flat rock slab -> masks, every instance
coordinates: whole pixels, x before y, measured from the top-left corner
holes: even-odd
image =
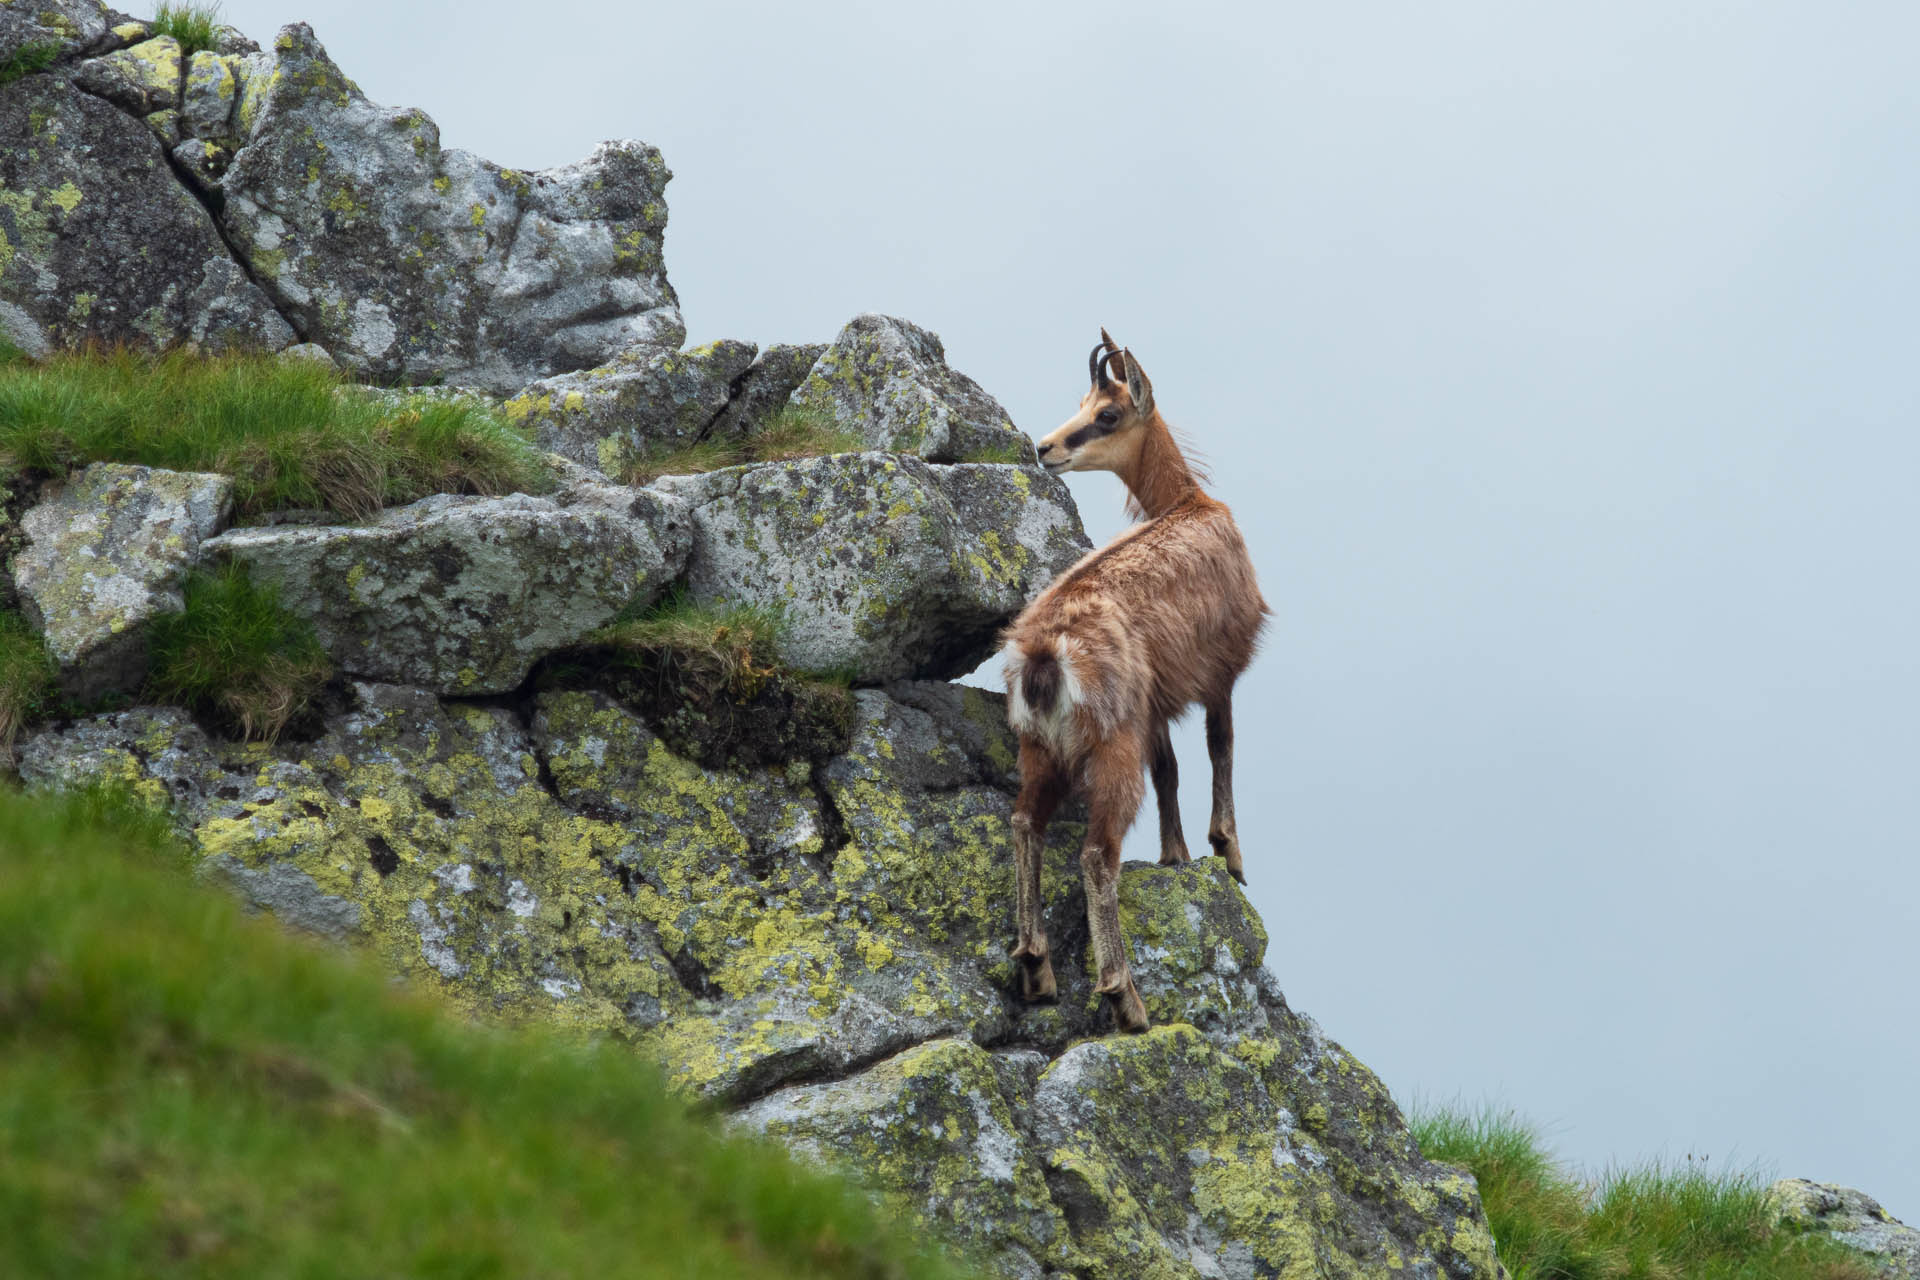
[[[26,544],[14,558],[14,588],[27,615],[40,627],[59,666],[62,684],[74,696],[88,698],[107,691],[136,689],[146,676],[148,625],[156,616],[183,608],[181,586],[204,541],[219,533],[230,512],[232,483],[227,477],[97,462],[50,489],[20,520]]]
[[[0,335],[30,353],[95,341],[164,348],[189,342],[214,351],[236,347],[276,350],[296,341],[294,331],[233,259],[205,209],[174,177],[160,143],[144,123],[55,75],[31,75],[0,88],[0,136],[23,140],[0,149]]]
[[[563,506],[552,500],[524,495],[493,498],[438,496],[388,511],[363,526],[286,526],[235,530],[208,543],[206,552],[244,563],[255,581],[276,585],[286,608],[310,621],[336,664],[348,674],[463,694],[501,693],[517,688],[539,658],[583,638],[630,602],[656,597],[680,572],[688,550],[688,526],[680,503],[643,491],[629,491],[625,510],[603,505]]]
[[[722,339],[687,351],[644,345],[623,352],[608,364],[535,382],[504,404],[508,414],[530,431],[539,447],[617,478],[630,462],[651,451],[692,444],[704,438],[717,415],[728,405],[732,386],[753,365],[756,349],[752,344]]]
[[[670,174],[657,149],[637,142],[604,142],[582,162],[536,173],[505,169],[462,151],[441,149],[438,127],[423,111],[376,105],[333,63],[309,27],[283,27],[270,50],[227,70],[240,80],[231,130],[244,136],[229,166],[209,155],[200,180],[218,179],[222,225],[236,250],[302,333],[362,377],[416,381],[441,379],[506,394],[555,373],[598,365],[637,341],[677,347],[685,334],[660,254],[667,213],[663,193]],[[194,116],[218,121],[224,86],[217,67],[207,66],[207,89],[195,90]]]
[[[938,462],[1031,460],[1032,443],[1015,427],[1003,408],[972,379],[948,367],[939,336],[904,319],[869,313],[848,322],[790,398],[793,405],[827,414],[873,448],[905,452]]]
[[[932,466],[911,455],[865,453],[828,456],[663,479],[656,486],[684,497],[693,507],[694,543],[688,566],[688,589],[699,602],[763,604],[786,612],[783,660],[805,670],[851,672],[858,682],[951,677],[970,671],[991,653],[998,629],[1052,578],[1075,562],[1090,546],[1063,483],[1037,468],[999,465]]]

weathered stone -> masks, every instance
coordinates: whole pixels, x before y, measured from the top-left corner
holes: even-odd
[[[170,36],[159,36],[81,63],[74,72],[74,83],[81,89],[104,99],[130,113],[142,116],[179,107],[182,78],[182,51],[179,42]]]
[[[772,344],[763,350],[737,382],[733,395],[708,431],[708,438],[722,440],[742,440],[758,432],[789,400],[827,348],[827,344]]]
[[[34,0],[0,5],[0,61],[10,60],[23,51],[35,48],[50,49],[61,60],[105,51],[130,38],[145,38],[145,27],[135,23],[122,35],[112,29],[110,12],[100,0]]]
[[[997,632],[1039,589],[1088,550],[1087,540],[1063,483],[1036,468],[987,465],[933,467],[911,456],[867,453],[821,457],[664,479],[657,486],[687,498],[693,506],[694,545],[687,584],[697,601],[759,603],[784,609],[788,626],[781,643],[784,660],[802,669],[850,671],[860,681],[953,676],[973,669],[991,652]]]
[[[537,381],[506,402],[506,412],[529,430],[540,447],[617,478],[632,461],[650,451],[691,444],[705,438],[716,415],[727,405],[731,387],[749,368],[756,350],[751,344],[723,340],[685,351],[653,346],[632,347],[604,366]]]
[[[1895,1219],[1875,1199],[1853,1188],[1788,1178],[1774,1183],[1768,1190],[1768,1203],[1777,1223],[1795,1231],[1823,1235],[1863,1255],[1886,1280],[1920,1280],[1920,1231]]]
[[[447,703],[421,691],[361,684],[316,740],[264,747],[211,741],[181,712],[141,709],[45,730],[21,743],[23,773],[32,784],[107,777],[174,802],[207,867],[258,907],[309,930],[361,940],[394,968],[478,1013],[545,1020],[629,1039],[692,1094],[748,1105],[742,1120],[853,1170],[886,1198],[977,1249],[1001,1276],[1152,1277],[1412,1274],[1492,1280],[1499,1275],[1471,1179],[1422,1160],[1380,1081],[1288,1006],[1260,964],[1260,927],[1213,858],[1183,869],[1127,865],[1121,876],[1122,920],[1158,1026],[1145,1037],[1100,1037],[1106,1015],[1090,984],[1074,821],[1056,819],[1043,871],[1043,894],[1062,990],[1058,1007],[1011,1001],[1010,739],[998,695],[921,683],[855,692],[860,721],[848,751],[821,765],[714,771],[675,756],[639,718],[592,690],[542,692],[526,718],[506,706]],[[1251,993],[1219,985],[1253,971]]]
[[[246,138],[222,178],[222,226],[251,270],[304,334],[364,377],[418,381],[445,379],[505,394],[554,373],[597,365],[637,341],[677,347],[685,332],[660,257],[667,210],[661,195],[670,174],[656,149],[633,142],[604,143],[581,163],[529,174],[503,169],[462,151],[441,149],[437,126],[421,111],[383,108],[369,101],[334,64],[306,25],[283,27],[270,54],[250,56],[241,84],[237,121]]]
[[[564,509],[552,500],[521,495],[496,498],[438,496],[386,511],[366,526],[239,528],[207,544],[206,553],[240,561],[256,581],[273,584],[287,609],[310,621],[339,668],[370,679],[409,682],[452,693],[498,693],[516,688],[541,656],[581,639],[633,600],[656,596],[681,571],[688,543],[685,516],[677,503],[645,491],[633,491],[626,512],[586,505]]]
[[[246,55],[217,53],[203,50],[192,54],[188,62],[181,102],[183,127],[189,136],[235,147],[241,140],[238,122],[238,105],[249,66]]]
[[[936,462],[988,461],[1016,462],[1032,460],[1032,442],[1014,426],[1003,408],[971,379],[946,366],[944,348],[937,335],[905,320],[869,313],[849,321],[790,398],[794,405],[825,413],[877,449],[910,452]]]
[[[58,76],[30,76],[0,88],[0,136],[29,140],[0,150],[0,300],[8,338],[27,349],[77,345],[89,340],[163,347],[191,341],[216,350],[239,345],[277,349],[295,340],[292,330],[263,293],[238,270],[204,208],[176,181],[150,128]]]
[[[146,675],[148,626],[157,615],[183,609],[181,585],[203,542],[220,531],[230,511],[232,483],[227,477],[96,462],[65,482],[50,487],[20,521],[28,544],[14,557],[13,576],[17,596],[30,618],[39,626],[59,667],[63,686],[77,697],[92,697],[109,690],[136,688]]]
[[[736,1113],[740,1126],[779,1138],[803,1154],[881,1186],[891,1207],[940,1224],[949,1234],[991,1261],[999,1275],[1040,1280],[1044,1265],[1069,1266],[1075,1261],[1063,1214],[1051,1200],[1037,1154],[1021,1133],[992,1055],[965,1039],[940,1039],[917,1045],[847,1080],[792,1088],[769,1096]]]

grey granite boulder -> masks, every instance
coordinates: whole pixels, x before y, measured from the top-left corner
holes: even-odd
[[[131,114],[144,117],[159,111],[179,108],[183,69],[181,45],[169,35],[145,40],[79,64],[73,82],[87,92],[103,98]]]
[[[203,544],[224,526],[230,510],[232,484],[228,477],[97,462],[49,489],[20,519],[26,544],[13,559],[13,582],[21,607],[43,632],[65,688],[79,698],[138,687],[146,675],[148,624],[158,615],[183,608],[181,585]]]
[[[629,463],[649,451],[693,444],[705,438],[715,417],[727,406],[732,386],[755,361],[753,345],[724,339],[685,351],[645,344],[626,350],[605,365],[534,382],[505,404],[506,412],[531,432],[538,446],[617,478]]]
[[[238,529],[208,543],[205,552],[245,563],[254,581],[274,584],[286,608],[310,621],[338,667],[352,675],[466,694],[500,693],[516,688],[541,656],[580,640],[631,601],[657,596],[679,573],[689,547],[685,517],[679,503],[644,491],[630,491],[626,510],[587,504],[565,507],[550,499],[516,495],[493,499],[440,495],[385,512],[362,526],[286,526]]]
[[[1779,1180],[1768,1189],[1768,1201],[1776,1222],[1793,1230],[1822,1235],[1864,1256],[1886,1280],[1920,1280],[1920,1231],[1893,1218],[1875,1199],[1858,1190],[1833,1184],[1822,1184],[1800,1179]]]
[[[685,333],[661,259],[668,171],[656,148],[633,142],[606,142],[580,163],[536,173],[504,169],[464,152],[441,149],[438,128],[421,110],[384,108],[368,100],[332,61],[307,25],[283,27],[269,53],[248,58],[235,109],[244,141],[219,177],[222,226],[244,261],[307,339],[321,343],[343,364],[366,378],[461,382],[504,395],[553,373],[595,366],[637,341],[677,347]]]
[[[990,465],[935,467],[909,455],[866,453],[827,456],[664,479],[657,486],[685,497],[693,506],[694,546],[688,566],[688,590],[699,601],[764,604],[785,610],[788,626],[782,641],[784,660],[801,669],[850,671],[862,683],[909,677],[950,677],[973,669],[992,651],[997,630],[1050,580],[1085,553],[1089,545],[1065,485],[1037,468]]]
[[[293,330],[233,260],[205,209],[174,177],[159,142],[143,123],[58,76],[34,75],[0,88],[0,137],[26,140],[0,149],[0,335],[29,351],[75,345],[88,340],[162,347],[191,342],[212,350],[238,346],[278,349],[296,340]]]
[[[0,6],[0,61],[8,60],[28,49],[48,50],[61,60],[106,51],[123,42],[127,36],[142,37],[147,33],[141,24],[126,24],[123,35],[115,32],[112,12],[98,0],[17,0]]]
[[[873,448],[913,453],[936,462],[1031,460],[1031,443],[1012,423],[1004,409],[973,380],[947,367],[943,345],[936,334],[903,319],[868,313],[849,321],[790,398],[794,405],[826,413]]]
[[[794,1087],[769,1096],[735,1113],[738,1126],[775,1137],[822,1165],[859,1172],[880,1169],[885,1201],[898,1211],[943,1223],[952,1236],[990,1259],[996,1275],[1023,1280],[1042,1280],[1044,1261],[1065,1262],[1073,1251],[1065,1217],[1050,1197],[1038,1151],[1024,1137],[1012,1101],[1024,1101],[1020,1064],[963,1039],[950,1038],[921,1043],[848,1079]],[[1039,1054],[1018,1056],[1045,1062]]]
[[[756,433],[785,406],[828,347],[823,344],[773,344],[764,349],[737,381],[732,397],[709,428],[708,438],[720,440],[742,440]]]

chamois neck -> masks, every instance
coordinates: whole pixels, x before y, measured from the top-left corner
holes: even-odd
[[[1145,438],[1130,467],[1119,474],[1130,492],[1131,506],[1142,518],[1151,519],[1160,516],[1198,491],[1198,483],[1166,424],[1156,413],[1145,427]]]

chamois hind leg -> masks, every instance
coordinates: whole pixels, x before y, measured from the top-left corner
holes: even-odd
[[[1019,760],[1022,783],[1012,822],[1016,865],[1016,915],[1017,941],[1012,953],[1016,963],[1016,981],[1019,997],[1027,1002],[1052,1001],[1058,997],[1049,957],[1048,944],[1041,913],[1041,874],[1045,832],[1053,813],[1068,789],[1069,778],[1053,755],[1041,746],[1022,740]]]
[[[1138,743],[1124,734],[1097,747],[1087,767],[1090,819],[1081,857],[1097,971],[1096,992],[1106,997],[1120,1030],[1143,1033],[1150,1024],[1131,974],[1118,914],[1117,889],[1122,840],[1145,794]]]
[[[1161,847],[1160,865],[1182,865],[1191,860],[1183,835],[1178,804],[1178,769],[1167,724],[1158,727],[1152,742],[1151,772],[1159,816]]]
[[[1233,734],[1230,694],[1206,705],[1206,737],[1213,770],[1212,809],[1208,838],[1216,854],[1225,858],[1228,872],[1243,886],[1246,882],[1235,823],[1232,783]]]

